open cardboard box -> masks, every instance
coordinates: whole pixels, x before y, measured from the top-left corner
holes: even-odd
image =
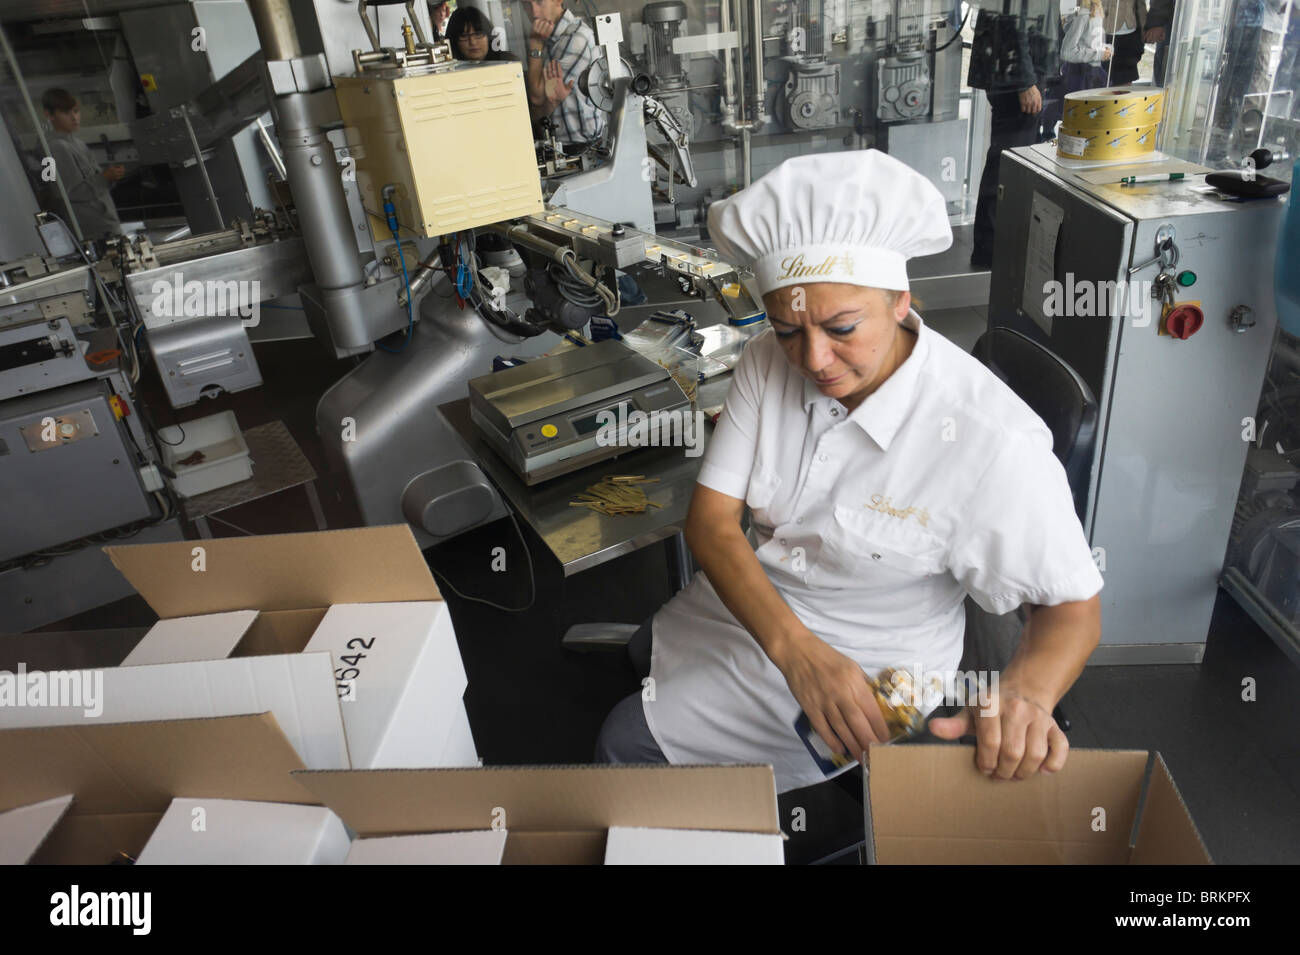
[[[293,778],[339,816],[363,845],[368,839],[416,834],[506,830],[503,864],[600,864],[605,861],[607,834],[612,827],[654,828],[724,833],[749,833],[765,837],[779,852],[781,843],[774,778],[770,765],[699,766],[579,765],[558,767],[491,767],[471,769],[296,771]]]
[[[1172,865],[1211,864],[1210,856],[1166,766],[1157,752],[1072,749],[1061,772],[1014,781],[999,781],[984,776],[974,764],[974,746],[909,744],[904,746],[872,745],[864,778],[868,861],[880,864],[1045,864]]]
[[[59,818],[44,825],[47,836],[39,840],[30,861],[41,864],[108,864],[139,855],[175,796],[310,805],[317,803],[290,775],[304,765],[270,713],[217,718],[0,730],[0,813],[27,807],[39,813],[38,805],[59,797],[73,797]],[[31,828],[24,826],[5,839],[0,828],[0,855],[13,854],[32,843]]]
[[[177,797],[172,801],[136,860],[136,865],[278,865],[341,864],[348,855],[350,840],[340,820],[325,807],[241,800]]]
[[[92,675],[102,682],[102,712],[88,714],[83,706],[14,707],[0,711],[0,727],[59,725],[222,716],[270,710],[309,768],[477,765],[477,759],[462,699],[467,682],[449,613],[408,526],[404,525],[310,533],[169,543],[105,548],[111,560],[161,618],[120,666]]]

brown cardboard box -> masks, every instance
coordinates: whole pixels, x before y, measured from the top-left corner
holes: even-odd
[[[337,814],[360,838],[503,828],[508,832],[503,859],[504,864],[600,864],[604,860],[607,831],[613,826],[746,832],[780,836],[773,771],[767,765],[693,766],[619,766],[579,765],[555,767],[497,767],[454,769],[339,771],[295,771],[294,778]]]
[[[308,767],[325,769],[415,767],[479,764],[462,699],[467,681],[449,612],[408,526],[401,526],[105,548],[111,561],[162,618],[118,667],[65,675],[78,692],[0,708],[0,728],[179,719],[272,712]],[[93,705],[82,686],[93,689]]]
[[[162,619],[249,610],[260,611],[235,650],[234,656],[301,652],[332,604],[441,601],[440,593],[407,524],[319,532],[105,547],[114,565]],[[194,570],[197,548],[202,548],[202,571]]]
[[[990,780],[974,766],[974,746],[936,745],[872,746],[864,778],[868,860],[880,864],[1211,864],[1210,856],[1159,753],[1111,750],[1072,750],[1061,772],[1013,781]]]
[[[222,798],[311,805],[317,802],[289,775],[304,765],[270,714],[182,720],[0,730],[0,812],[30,805],[60,796],[73,795],[72,803],[31,860],[38,864],[106,864],[122,860],[122,852],[134,858],[142,849],[174,797]]]

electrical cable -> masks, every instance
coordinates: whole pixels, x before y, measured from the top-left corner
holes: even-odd
[[[526,540],[516,520],[513,510],[508,509],[508,515],[523,549],[529,569],[530,597],[528,603],[522,607],[514,608],[501,605],[483,598],[467,596],[453,586],[442,573],[430,565],[430,570],[445,583],[446,587],[457,596],[466,601],[484,604],[505,612],[516,613],[526,611],[532,607],[537,596],[534,566],[531,557],[531,553]]]
[[[972,7],[968,5],[966,11],[956,30],[953,38],[945,42],[943,46],[934,47],[931,51],[933,53],[941,52],[946,49],[959,39],[969,18]]]
[[[400,263],[406,295],[406,309],[408,316],[408,322],[405,337],[400,347],[394,349],[386,346],[381,342],[376,342],[376,347],[391,354],[403,353],[413,337],[413,312],[411,288],[398,233],[399,224],[396,219],[395,208],[390,199],[385,199],[384,205],[387,222],[394,239]]]

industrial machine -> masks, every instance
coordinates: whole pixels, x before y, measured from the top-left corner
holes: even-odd
[[[1102,573],[1102,645],[1092,659],[1097,663],[1198,662],[1203,652],[1251,434],[1247,426],[1256,411],[1277,323],[1272,294],[1273,245],[1283,207],[1277,198],[1239,202],[1204,185],[1204,167],[1179,163],[1184,180],[1122,186],[1120,179],[1151,169],[1150,163],[1083,163],[1057,159],[1049,145],[1010,149],[1002,158],[989,325],[1015,329],[1047,345],[1082,377],[1098,400],[1098,422],[1083,527]]]
[[[616,429],[636,412],[649,416],[679,414],[690,407],[690,400],[667,369],[616,340],[607,340],[469,380],[471,418],[491,445],[528,485],[613,457],[627,449],[623,442],[603,442],[602,422]]]
[[[260,386],[262,380],[247,332],[260,323],[261,302],[292,294],[311,279],[302,239],[296,235],[294,222],[285,214],[258,210],[250,223],[238,218],[230,229],[153,244],[145,235],[114,240],[105,263],[116,267],[110,276],[121,281],[141,340],[151,352],[172,408],[189,407],[200,399]]]
[[[5,611],[5,628],[28,629],[129,594],[130,586],[112,572],[96,544],[117,539],[159,540],[181,538],[172,503],[164,490],[159,453],[136,400],[135,383],[140,368],[124,311],[95,265],[76,256],[43,255],[0,264],[0,498],[4,503],[4,532],[0,537],[0,605]],[[73,247],[66,233],[51,252]]]

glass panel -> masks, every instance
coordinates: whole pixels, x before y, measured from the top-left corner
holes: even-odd
[[[1164,123],[1164,151],[1214,167],[1236,167],[1254,148],[1267,147],[1275,158],[1266,175],[1290,181],[1292,164],[1297,154],[1300,111],[1295,103],[1300,76],[1297,54],[1300,49],[1300,11],[1292,0],[1179,0],[1175,23],[1176,41],[1170,55],[1170,100]]]

